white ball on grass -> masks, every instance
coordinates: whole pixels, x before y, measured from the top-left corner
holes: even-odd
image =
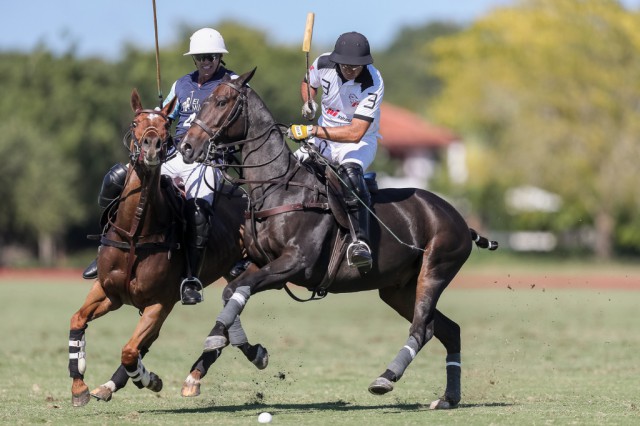
[[[271,414],[267,412],[262,412],[264,413],[259,414],[258,418],[258,422],[261,423],[270,423],[272,419],[272,415]]]

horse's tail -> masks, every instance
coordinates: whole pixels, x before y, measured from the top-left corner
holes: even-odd
[[[469,227],[470,234],[472,239],[478,247],[491,250],[492,251],[497,249],[499,245],[497,241],[492,241],[480,235],[473,229]]]

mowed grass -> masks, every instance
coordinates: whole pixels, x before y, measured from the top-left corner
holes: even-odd
[[[274,425],[435,425],[606,424],[631,425],[640,423],[640,338],[638,312],[640,292],[543,289],[543,285],[525,289],[461,290],[451,288],[444,293],[438,308],[461,325],[463,341],[463,398],[458,410],[429,411],[428,404],[442,394],[445,386],[444,349],[435,338],[420,352],[394,391],[384,396],[369,395],[366,387],[383,371],[408,338],[408,324],[381,302],[375,292],[328,296],[323,302],[294,303],[284,292],[269,292],[253,296],[241,318],[252,343],[260,342],[268,347],[271,357],[269,368],[260,372],[234,348],[228,347],[203,380],[201,397],[181,398],[179,390],[221,307],[219,286],[206,289],[205,302],[196,306],[176,306],[144,364],[164,379],[164,389],[157,394],[130,385],[116,393],[109,404],[93,400],[84,408],[72,408],[67,364],[69,318],[82,304],[90,283],[80,281],[1,281],[0,290],[0,424],[106,424],[184,425],[191,424],[240,425],[256,424],[259,412],[272,412]],[[90,324],[87,333],[88,366],[85,379],[91,389],[107,381],[119,363],[120,352],[139,318],[136,310],[127,306]],[[308,294],[296,288],[300,297]]]

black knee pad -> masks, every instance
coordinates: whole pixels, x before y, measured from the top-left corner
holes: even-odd
[[[103,179],[102,185],[98,199],[98,203],[101,208],[104,209],[115,199],[120,195],[124,187],[128,170],[127,167],[120,163],[113,166],[106,174]]]
[[[188,230],[192,245],[199,248],[203,248],[206,244],[208,238],[209,228],[209,219],[212,214],[211,207],[207,201],[203,199],[191,199],[186,201],[186,218],[188,225]]]

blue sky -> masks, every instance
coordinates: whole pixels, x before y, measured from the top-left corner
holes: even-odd
[[[311,0],[245,0],[233,1],[205,0],[156,0],[159,40],[161,45],[177,42],[178,28],[182,25],[197,27],[212,26],[224,19],[233,19],[262,30],[275,42],[301,45],[307,12],[315,12],[314,46],[331,46],[340,33],[354,30],[364,33],[369,39],[373,49],[384,48],[402,26],[417,25],[436,19],[465,23],[482,16],[494,8],[513,3],[513,0],[409,0],[399,1],[379,0],[335,2]],[[153,0],[30,0],[8,2],[3,5],[0,17],[0,51],[16,50],[28,52],[40,43],[57,52],[65,51],[73,42],[77,52],[80,56],[101,54],[109,58],[117,58],[125,42],[144,48],[154,48]],[[640,6],[640,0],[623,0],[625,6],[637,10]]]

